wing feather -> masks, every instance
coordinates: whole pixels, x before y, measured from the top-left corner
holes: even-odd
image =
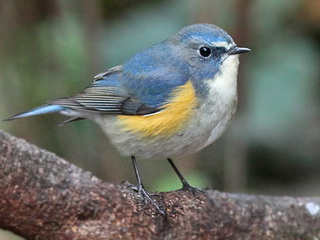
[[[81,112],[89,112],[101,114],[114,114],[135,115],[139,115],[153,113],[159,109],[151,107],[149,108],[139,101],[135,99],[132,95],[127,92],[118,79],[118,75],[122,70],[122,66],[117,66],[110,69],[106,72],[96,75],[92,84],[87,87],[80,93],[71,97],[57,99],[49,103],[52,104],[59,105],[65,107],[75,110],[81,114]]]
[[[187,83],[190,79],[188,65],[179,59],[172,49],[170,44],[164,42],[144,50],[133,57],[122,66],[116,66],[103,73],[96,75],[93,82],[79,94],[68,98],[64,98],[56,100],[51,103],[73,109],[80,112],[79,116],[81,117],[81,112],[90,112],[100,114],[140,115],[152,114],[161,110],[168,102],[172,96],[172,92],[179,87]],[[171,64],[168,64],[168,59],[172,59]]]

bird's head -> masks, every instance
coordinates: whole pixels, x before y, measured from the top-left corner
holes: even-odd
[[[188,63],[190,72],[193,76],[197,76],[202,79],[209,78],[213,78],[216,73],[220,70],[223,63],[226,59],[231,58],[236,64],[238,61],[238,54],[244,53],[251,50],[247,48],[237,47],[232,38],[223,30],[214,25],[208,24],[196,24],[184,28],[167,40],[173,45],[175,53],[181,56],[182,59]]]

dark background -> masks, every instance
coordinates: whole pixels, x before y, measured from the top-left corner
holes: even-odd
[[[320,104],[320,0],[314,0],[158,0],[154,1],[140,0],[23,0],[0,0],[0,119],[42,104],[50,100],[76,93],[88,85],[95,75],[113,66],[121,64],[140,50],[163,40],[186,25],[203,22],[216,24],[231,34],[238,45],[252,48],[252,53],[241,56],[239,79],[239,107],[231,128],[219,141],[196,154],[176,161],[177,165],[194,187],[210,187],[223,191],[272,195],[311,196],[320,194]],[[0,122],[0,128],[52,152],[110,182],[119,183],[124,179],[136,183],[129,158],[121,157],[111,145],[98,126],[89,121],[78,122],[61,128],[57,126],[66,118],[58,115],[49,115],[8,122]],[[144,183],[149,191],[165,191],[180,188],[180,183],[166,161],[139,160]]]

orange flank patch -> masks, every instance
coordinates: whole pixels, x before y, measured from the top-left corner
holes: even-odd
[[[165,137],[170,137],[178,131],[185,125],[192,115],[194,109],[197,105],[198,102],[191,81],[188,81],[186,84],[178,87],[173,91],[171,96],[169,102],[164,105],[161,111],[153,115],[135,116],[122,115],[117,117],[124,130],[141,134],[144,137],[154,137],[158,136]]]

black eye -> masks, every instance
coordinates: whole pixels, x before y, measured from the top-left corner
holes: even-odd
[[[206,58],[210,56],[212,52],[210,48],[206,47],[202,47],[199,49],[199,53],[201,56]]]

